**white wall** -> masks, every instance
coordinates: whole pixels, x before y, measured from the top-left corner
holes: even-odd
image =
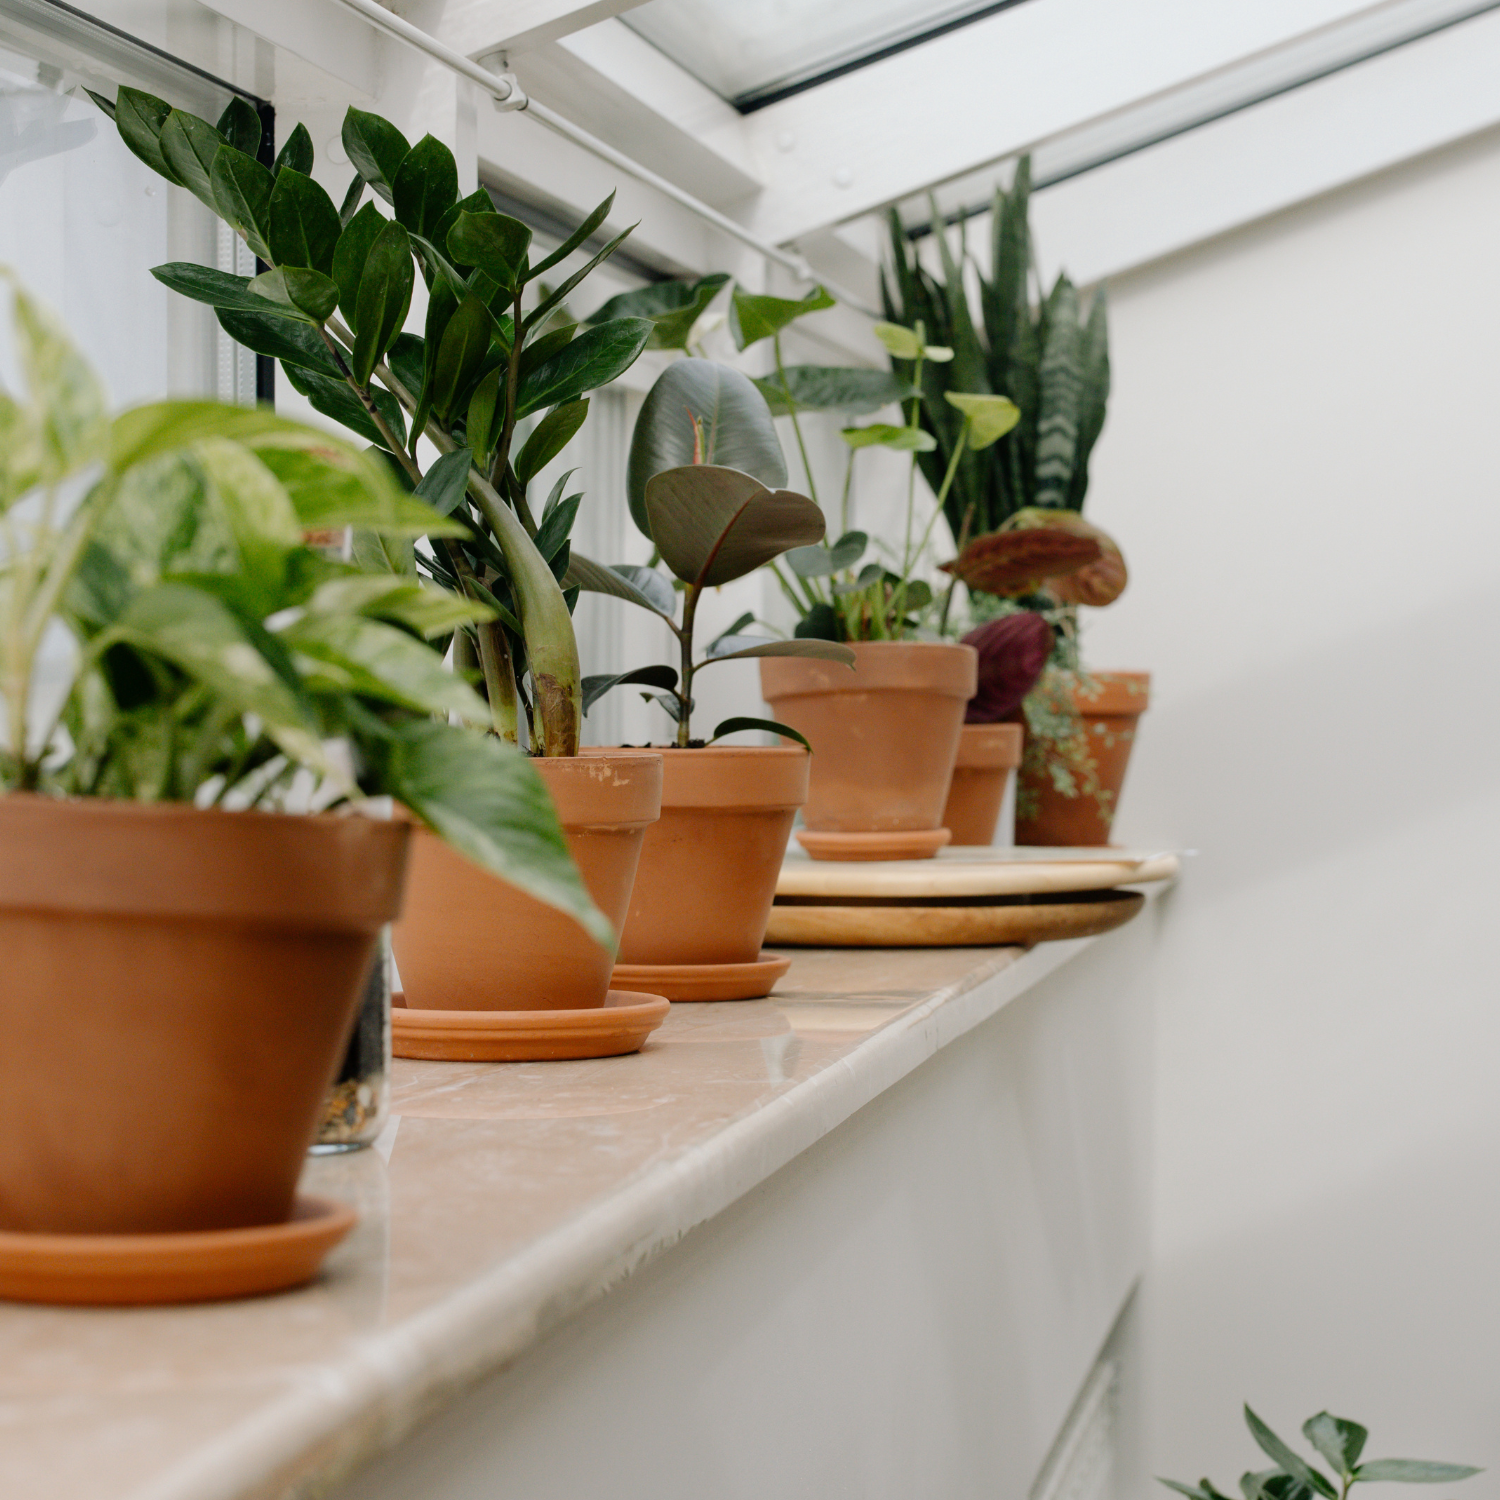
[[[1500,1231],[1500,1012],[1495,953],[1500,835],[1500,419],[1500,133],[1490,133],[1112,282],[1115,391],[1088,512],[1122,540],[1134,574],[1126,599],[1096,617],[1086,645],[1096,667],[1150,667],[1156,684],[1117,826],[1123,840],[1176,841],[1202,850],[1168,904],[1159,1022],[1155,1245],[1140,1311],[1146,1425],[1141,1495],[1155,1473],[1232,1485],[1242,1469],[1262,1466],[1238,1416],[1243,1398],[1286,1435],[1322,1406],[1372,1426],[1372,1452],[1488,1464],[1492,1472],[1455,1490],[1470,1500],[1500,1495],[1500,1297],[1494,1292]]]

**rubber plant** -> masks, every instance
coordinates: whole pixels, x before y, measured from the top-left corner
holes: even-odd
[[[1273,1462],[1273,1467],[1243,1474],[1238,1484],[1244,1500],[1345,1500],[1355,1484],[1387,1481],[1428,1484],[1444,1484],[1460,1481],[1483,1471],[1476,1467],[1440,1462],[1403,1459],[1364,1459],[1363,1454],[1369,1431],[1359,1423],[1321,1411],[1302,1425],[1303,1435],[1332,1471],[1332,1476],[1305,1459],[1282,1440],[1246,1404],[1244,1418],[1257,1445]],[[1205,1477],[1195,1485],[1161,1478],[1160,1483],[1191,1500],[1229,1500]]]
[[[192,192],[241,237],[267,269],[250,279],[189,263],[169,263],[152,271],[164,286],[212,306],[231,338],[279,362],[289,382],[316,407],[383,451],[404,482],[457,530],[430,527],[431,555],[404,546],[384,554],[387,567],[409,576],[419,569],[490,609],[490,617],[463,633],[454,655],[476,670],[496,736],[515,744],[547,757],[577,754],[583,692],[565,575],[579,497],[557,494],[541,516],[528,495],[532,480],[576,433],[588,414],[586,393],[618,377],[644,349],[653,325],[646,318],[610,318],[584,330],[565,314],[564,301],[630,230],[598,248],[583,267],[549,288],[541,279],[591,242],[611,211],[611,194],[554,251],[531,260],[529,226],[496,210],[484,189],[460,198],[455,158],[430,134],[412,146],[389,120],[351,107],[340,137],[354,172],[340,206],[312,179],[313,145],[305,126],[297,125],[271,164],[260,161],[261,125],[253,109],[235,100],[215,125],[139,91],[121,89],[113,102],[95,96],[133,152],[166,179]],[[417,274],[428,291],[423,334],[404,331]],[[416,454],[424,435],[440,455],[423,471]],[[540,418],[522,444],[518,422]]]
[[[464,528],[404,493],[385,465],[342,440],[263,410],[201,401],[162,401],[108,417],[99,382],[50,317],[16,287],[13,340],[27,389],[0,397],[0,705],[0,791],[234,807],[278,806],[299,770],[315,778],[320,809],[376,795],[396,798],[468,858],[579,919],[603,942],[610,930],[583,890],[542,784],[528,762],[467,725],[488,722],[488,707],[427,642],[492,617],[492,608],[410,575],[367,571],[308,544],[307,534],[351,526],[379,547],[407,546],[414,533],[456,537]]]
[[[815,657],[853,663],[849,649],[828,641],[772,638],[740,633],[755,617],[745,613],[696,660],[696,616],[703,592],[744,576],[792,549],[820,543],[827,527],[822,512],[811,498],[783,488],[786,470],[769,405],[749,378],[728,366],[691,357],[668,366],[649,392],[634,429],[627,476],[631,516],[681,586],[681,615],[677,609],[677,588],[656,568],[619,565],[609,569],[574,559],[574,574],[584,586],[625,598],[661,617],[676,638],[680,653],[676,665],[647,666],[624,674],[587,679],[587,704],[618,684],[637,683],[657,688],[652,696],[676,722],[679,747],[692,745],[693,682],[697,672],[719,661],[775,656]],[[806,743],[798,732],[774,721],[738,715],[717,725],[709,742],[745,728],[769,730]]]

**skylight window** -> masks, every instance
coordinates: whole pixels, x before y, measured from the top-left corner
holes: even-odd
[[[621,15],[624,22],[716,92],[742,109],[754,108],[826,77],[1016,3],[1020,0],[830,0],[651,0]]]

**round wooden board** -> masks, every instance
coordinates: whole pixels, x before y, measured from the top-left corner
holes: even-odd
[[[817,904],[773,905],[767,939],[778,944],[823,947],[1027,946],[1040,942],[1098,935],[1127,923],[1139,912],[1146,898],[1138,892],[1097,890],[1030,901],[941,905],[868,904],[847,906]]]
[[[970,857],[859,863],[816,861],[793,856],[784,863],[777,887],[777,897],[810,897],[832,902],[842,898],[934,898],[1014,895],[1094,890],[1174,879],[1180,864],[1175,854],[1140,856],[1046,859],[1014,857],[1011,850],[976,850]],[[785,941],[773,932],[768,941]]]

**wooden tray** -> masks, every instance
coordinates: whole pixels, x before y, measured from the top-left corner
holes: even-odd
[[[1062,850],[1030,851],[966,848],[943,852],[929,860],[834,863],[792,855],[785,860],[777,886],[777,897],[813,898],[826,902],[873,898],[940,899],[1005,896],[1073,891],[1094,891],[1121,885],[1170,880],[1178,874],[1179,864],[1176,854],[1104,850]],[[784,942],[774,927],[767,941]]]
[[[839,905],[778,898],[772,910],[766,939],[780,945],[828,947],[1027,946],[1040,942],[1097,935],[1123,925],[1139,912],[1146,898],[1136,891],[1094,890],[991,898],[956,898],[939,902],[870,898]]]

